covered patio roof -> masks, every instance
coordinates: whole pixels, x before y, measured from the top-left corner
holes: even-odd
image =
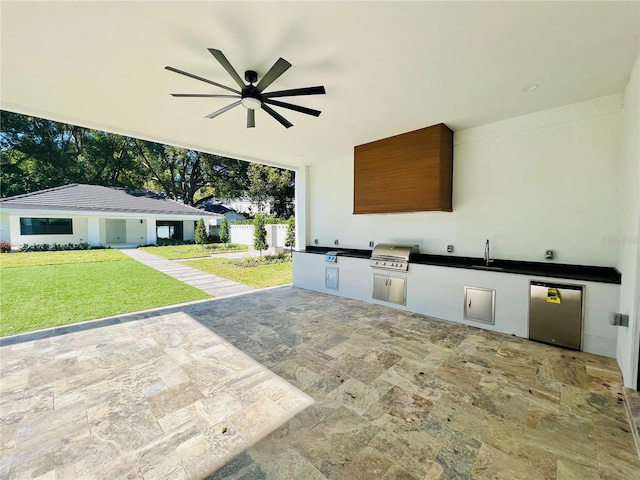
[[[622,92],[639,50],[639,2],[42,2],[1,2],[1,108],[13,111],[238,158],[293,168],[351,155],[355,145],[442,122],[455,130],[481,125],[562,105]],[[221,49],[240,74],[251,68],[263,75],[280,56],[294,65],[271,86],[277,90],[324,84],[328,94],[291,99],[295,103],[323,111],[319,118],[280,110],[295,126],[287,130],[264,112],[256,112],[256,129],[246,129],[244,108],[238,107],[212,120],[204,116],[232,102],[228,99],[172,98],[169,93],[226,93],[216,87],[163,70],[166,64],[232,87],[233,81],[206,49]],[[540,87],[527,93],[522,89],[536,83]]]

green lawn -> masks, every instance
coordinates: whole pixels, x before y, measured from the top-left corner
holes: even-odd
[[[249,266],[244,265],[259,263],[259,260],[251,260],[217,259],[213,258],[211,259],[193,260],[180,262],[188,266],[202,270],[206,272],[257,288],[262,288],[280,285],[287,284],[292,282],[292,263],[290,258],[283,262],[267,264],[261,264]]]
[[[226,244],[207,244],[205,245],[183,245],[152,247],[145,247],[139,248],[143,251],[166,259],[173,260],[203,257],[208,257],[212,254],[221,253],[247,251],[248,245]]]
[[[130,259],[127,256],[118,250],[110,249],[102,250],[61,251],[55,252],[16,252],[8,254],[0,254],[0,268],[22,267],[29,266],[45,265],[74,264],[92,262],[106,262]]]
[[[97,250],[91,251],[40,252],[0,254],[0,336],[63,325],[93,319],[206,298],[210,299],[209,295],[135,261],[116,250]]]

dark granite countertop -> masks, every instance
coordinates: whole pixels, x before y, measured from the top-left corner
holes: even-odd
[[[483,259],[478,257],[464,257],[444,255],[414,254],[409,258],[412,264],[432,265],[447,267],[489,271],[499,273],[507,273],[558,278],[616,284],[621,284],[621,273],[616,269],[612,267],[521,261],[495,259],[489,267],[484,266]],[[319,254],[324,254],[329,251],[338,251],[338,256],[369,259],[373,250],[361,249],[335,248],[316,246],[306,246],[306,253]]]

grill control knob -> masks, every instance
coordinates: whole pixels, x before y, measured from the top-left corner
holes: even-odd
[[[386,265],[386,262],[383,262],[382,265]]]

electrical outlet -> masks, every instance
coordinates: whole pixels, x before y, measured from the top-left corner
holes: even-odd
[[[554,251],[552,250],[547,250],[545,253],[545,259],[553,259],[554,257]]]
[[[335,241],[334,239],[334,245],[336,245],[337,246],[339,242],[338,242],[337,238]]]
[[[318,238],[314,239],[314,244],[317,245],[318,245],[318,239],[316,239]]]
[[[374,247],[374,241],[369,241],[369,247]]]
[[[447,245],[447,251],[448,253],[452,253],[454,250],[454,249],[453,245]]]

